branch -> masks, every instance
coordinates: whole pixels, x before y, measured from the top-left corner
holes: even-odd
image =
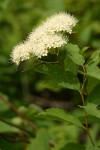
[[[19,114],[20,118],[21,118],[29,124],[33,129],[37,129],[36,125],[31,122],[23,113],[19,112],[15,106],[9,101],[1,95],[0,94],[0,99],[4,101],[9,107],[13,109],[13,111],[15,111],[18,116]]]
[[[84,88],[86,80],[87,80],[85,72],[86,72],[85,69],[84,65],[83,67],[82,65],[84,73],[83,76],[83,83],[80,91],[79,92],[81,96],[82,102],[84,107],[84,111],[86,119],[86,125],[85,129],[88,135],[93,146],[95,146],[94,142],[91,136],[88,125],[88,114],[85,108],[85,104],[84,93]]]
[[[17,137],[13,135],[9,135],[2,133],[0,133],[0,136],[5,140],[9,142],[21,142],[30,143],[29,140],[28,140],[23,137]]]
[[[9,122],[1,118],[0,117],[0,121],[1,121],[9,125],[19,129],[32,136],[33,136],[31,132],[28,130],[19,126]],[[2,134],[1,132],[0,134]]]

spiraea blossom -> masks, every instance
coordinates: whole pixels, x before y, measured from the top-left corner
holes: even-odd
[[[22,61],[30,58],[31,53],[32,55],[32,50],[31,46],[29,42],[25,42],[20,44],[19,44],[16,46],[14,48],[11,55],[12,59],[13,62],[17,65]]]
[[[78,21],[76,18],[69,14],[65,13],[61,13],[54,15],[47,19],[45,23],[42,25],[44,26],[46,31],[51,34],[51,33],[55,33],[56,31],[56,33],[62,31],[67,32],[71,34],[72,33],[72,29],[76,24]]]
[[[20,44],[14,47],[14,48],[11,55],[12,59],[12,61],[18,65],[21,61],[28,59],[32,56],[39,58],[44,57],[42,56],[47,56],[50,51],[51,48],[57,48],[62,46],[68,42],[68,38],[65,39],[61,34],[60,32],[63,32],[70,33],[71,35],[73,27],[76,25],[77,21],[77,19],[71,15],[66,13],[59,13],[54,15],[49,18],[44,22],[37,28],[32,31],[29,35],[27,39],[27,40]]]
[[[51,48],[55,48],[60,47],[65,44],[67,43],[67,39],[66,41],[62,36],[54,34],[52,35],[45,35],[47,34],[44,35],[39,38],[35,39],[31,38],[29,41],[30,44],[32,49],[33,55],[34,55],[39,58],[41,58],[43,56],[47,56],[47,55]]]

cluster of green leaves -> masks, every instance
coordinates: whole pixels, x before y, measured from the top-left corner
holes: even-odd
[[[71,113],[66,112],[62,109],[56,108],[50,108],[45,111],[38,107],[34,105],[29,106],[28,108],[24,107],[19,107],[18,111],[24,113],[24,115],[28,117],[39,129],[39,131],[35,133],[34,132],[35,127],[31,128],[28,127],[28,131],[26,131],[27,125],[23,119],[19,113],[19,117],[15,118],[15,117],[10,120],[10,124],[1,119],[1,123],[0,125],[3,133],[11,132],[15,137],[15,133],[19,138],[19,140],[22,140],[22,145],[21,143],[20,148],[22,148],[24,143],[27,150],[39,150],[37,149],[44,150],[63,150],[68,149],[72,150],[73,148],[78,149],[89,150],[90,148],[93,150],[100,150],[100,139],[96,139],[98,135],[100,120],[100,104],[99,100],[100,96],[99,89],[100,91],[100,70],[98,66],[100,63],[100,50],[95,51],[87,61],[84,58],[84,53],[86,53],[87,48],[83,48],[82,50],[76,45],[70,43],[65,46],[63,50],[60,51],[57,55],[56,62],[54,56],[54,61],[46,61],[49,59],[46,57],[41,60],[37,60],[33,66],[34,71],[50,76],[53,81],[57,87],[70,89],[75,90],[84,96],[84,92],[88,95],[86,101],[87,101],[86,105],[80,106],[78,109],[78,113]],[[86,123],[96,125],[96,126],[92,127],[93,131],[92,138],[93,143],[95,143],[94,147],[90,141],[80,145],[78,137],[84,130],[90,132],[88,128],[83,125]],[[9,107],[5,103],[1,101],[2,108],[1,111],[3,115],[9,111]],[[92,85],[92,79],[94,84],[90,92],[88,92],[88,86],[90,86],[90,79]],[[88,122],[85,121],[87,116],[85,116],[84,109],[88,115]],[[8,140],[13,140],[11,135],[7,136]],[[79,78],[81,74],[83,82],[80,82]],[[63,131],[64,127],[65,136],[60,135]],[[74,132],[65,132],[69,128]],[[58,126],[58,131],[52,130]],[[4,145],[4,140],[3,139],[2,143],[1,149]],[[24,131],[22,138],[19,135]],[[66,140],[67,133],[69,137],[71,138]],[[27,138],[29,144],[24,142]],[[55,131],[59,135],[54,135]],[[23,128],[20,128],[21,124],[23,125]],[[9,116],[5,118],[9,120]],[[33,135],[28,134],[31,132]],[[3,135],[3,138],[7,135]],[[75,135],[72,133],[75,132]],[[94,83],[94,79],[96,82]],[[55,122],[52,121],[55,120]],[[13,126],[13,128],[10,127]],[[52,54],[55,55],[57,54]],[[92,107],[92,112],[91,110]],[[95,124],[94,122],[95,119]],[[36,138],[35,136],[36,133]]]
[[[12,149],[17,150],[67,150],[81,150],[99,150],[100,148],[100,71],[99,67],[100,63],[100,41],[99,37],[100,31],[100,17],[99,19],[100,4],[99,0],[91,1],[93,0],[83,0],[85,1],[75,0],[33,0],[28,1],[26,0],[4,0],[0,2],[0,63],[0,92],[5,94],[0,94],[5,98],[14,103],[17,107],[19,112],[23,113],[32,123],[36,125],[37,130],[33,128],[24,120],[17,114],[0,98],[0,150],[10,150]],[[71,42],[80,45],[69,44],[60,51],[58,57],[55,58],[53,54],[41,61],[45,63],[38,64],[41,62],[28,62],[32,69],[28,70],[23,73],[16,70],[9,61],[10,56],[9,55],[14,45],[20,41],[40,22],[48,16],[54,13],[61,11],[66,11],[71,13],[75,15],[79,20],[79,24],[76,28],[77,34],[73,33],[69,38]],[[40,107],[34,104],[30,104],[29,100],[29,96],[34,93],[38,91],[42,91],[46,89],[50,89],[52,91],[56,91],[56,96],[62,89],[70,89],[69,93],[73,95],[73,89],[78,93],[82,86],[82,81],[84,74],[87,79],[84,87],[84,91],[87,95],[86,102],[86,106],[75,107],[70,114],[69,112],[62,109],[55,108],[44,110]],[[88,136],[84,133],[85,129],[84,125],[86,120],[84,112],[84,107],[88,114],[88,123],[90,127],[89,129],[94,142],[96,146],[92,146],[92,145]],[[75,103],[82,105],[80,98]],[[22,70],[23,66],[20,67],[19,70]],[[68,101],[72,101],[74,103],[73,98]],[[75,96],[74,99],[78,99]],[[88,46],[88,48],[83,46]]]
[[[59,56],[58,54],[58,61],[52,62],[50,62],[42,61],[42,64],[36,65],[36,68],[34,65],[34,70],[41,73],[46,74],[52,77],[55,82],[57,83],[56,86],[58,85],[59,86],[65,88],[76,90],[80,93],[83,92],[83,96],[86,89],[88,94],[90,94],[87,97],[87,104],[84,106],[80,106],[83,107],[91,119],[92,124],[94,124],[94,119],[96,119],[98,124],[100,123],[100,92],[99,94],[100,88],[100,70],[98,66],[100,63],[100,50],[95,51],[87,61],[85,61],[84,56],[84,54],[87,49],[88,48],[83,48],[81,51],[77,45],[69,44],[65,47],[64,55],[62,51]],[[78,118],[69,114],[64,113],[64,111],[60,109],[48,109],[46,112],[40,113],[40,116],[47,118],[56,119],[56,120],[61,121],[61,120],[65,122],[67,121],[69,123],[80,127],[84,129],[86,129],[84,127]],[[93,84],[94,83],[94,87],[93,87],[91,92],[89,93],[88,92],[86,84],[85,82],[89,83],[87,85],[90,86],[89,84]],[[80,83],[80,82],[77,76],[78,74],[82,74],[83,78],[83,83]],[[98,148],[94,147],[91,149],[100,149]],[[83,86],[84,85],[83,91],[81,91],[81,89]],[[84,147],[83,149],[89,149],[88,146],[86,148]],[[92,79],[90,83],[89,79]],[[70,149],[73,149],[73,147],[70,147]],[[62,150],[62,148],[61,148],[58,150]],[[94,81],[94,80],[96,80],[95,84]],[[85,119],[85,115],[83,115],[84,117]],[[83,117],[81,116],[80,116],[78,117]],[[69,61],[70,59],[70,63]],[[93,83],[92,82],[93,79]],[[91,110],[92,108],[92,112]]]

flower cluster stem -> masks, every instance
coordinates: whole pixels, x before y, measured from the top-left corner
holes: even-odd
[[[93,146],[95,146],[94,142],[91,136],[88,125],[88,116],[87,112],[85,108],[85,105],[84,96],[82,92],[80,92],[81,98],[82,98],[82,102],[84,107],[84,111],[86,119],[86,125],[85,129],[88,135]]]
[[[85,129],[88,135],[93,146],[95,146],[95,144],[90,133],[88,125],[88,114],[85,107],[86,105],[85,104],[84,93],[84,89],[85,83],[87,79],[85,73],[85,67],[83,65],[83,72],[84,70],[83,79],[83,83],[80,91],[79,92],[81,96],[82,101],[84,109],[84,110],[86,121],[85,123],[86,125]]]

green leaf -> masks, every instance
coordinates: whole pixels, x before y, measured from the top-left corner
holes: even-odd
[[[63,121],[68,123],[73,124],[77,126],[82,127],[84,128],[79,119],[78,118],[67,113],[62,109],[56,108],[50,108],[52,109],[47,109],[46,112],[41,112],[39,115],[39,116],[49,118],[60,121]]]
[[[87,98],[87,101],[91,103],[93,103],[97,105],[100,104],[100,84],[98,84],[92,91]]]
[[[59,87],[56,81],[52,79],[48,78],[46,78],[42,80],[37,82],[36,86],[35,87],[37,91],[43,91],[45,89],[49,89],[55,92],[59,92],[61,89],[60,85]]]
[[[66,58],[64,60],[64,66],[66,71],[74,72],[72,73],[76,75],[78,74],[78,72],[79,66],[72,61],[67,55]]]
[[[100,50],[96,50],[96,52],[95,50],[89,59],[89,62],[87,63],[92,64],[98,65],[100,62]]]
[[[89,76],[97,79],[100,80],[100,69],[94,64],[90,65],[88,65],[86,66],[87,76]]]
[[[97,109],[97,105],[96,105],[92,103],[88,103],[85,107],[88,114],[96,117],[99,119],[100,119],[100,110]]]
[[[66,145],[62,148],[59,150],[84,150],[85,148],[85,147],[79,144],[75,143],[70,143]]]
[[[79,53],[80,51],[79,47],[77,45],[71,44],[67,44],[66,46],[66,50],[67,54],[72,61],[78,65],[82,65],[85,61],[84,62],[84,57]]]
[[[87,146],[85,150],[100,150],[100,148],[99,147],[89,146],[88,147]]]
[[[49,142],[47,133],[45,129],[41,129],[40,131],[39,129],[36,139],[31,140],[31,143],[28,145],[27,150],[49,150]]]
[[[84,54],[86,50],[88,50],[89,47],[83,47],[80,52],[82,54]]]
[[[89,77],[87,84],[87,85],[86,89],[88,94],[90,94],[93,90],[100,82],[99,80],[95,78]]]
[[[52,77],[57,82],[60,87],[68,88],[70,89],[79,90],[80,88],[80,84],[76,75],[75,76],[72,72],[68,71],[65,71],[60,65],[54,64],[43,64],[33,69],[35,70],[35,71],[46,74]]]

